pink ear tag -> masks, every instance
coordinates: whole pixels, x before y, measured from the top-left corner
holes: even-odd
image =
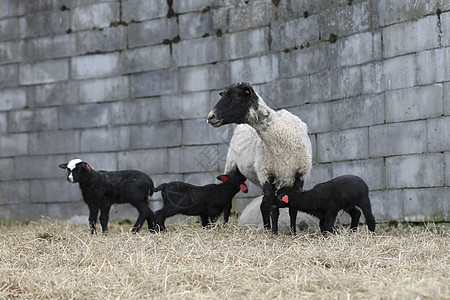
[[[228,177],[226,176],[221,176],[221,180],[223,183],[227,181],[228,179]]]
[[[90,166],[86,163],[86,166],[89,171],[91,171],[91,170]]]
[[[242,184],[241,183],[240,188],[241,192],[245,192],[249,189],[248,188],[246,185]]]
[[[289,202],[289,198],[287,194],[283,196],[282,199],[283,202],[288,203]]]

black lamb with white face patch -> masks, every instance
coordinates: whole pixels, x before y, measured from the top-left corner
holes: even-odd
[[[222,97],[212,110],[208,116],[208,123],[215,127],[219,127],[226,124],[236,123],[237,124],[248,123],[248,115],[251,109],[257,112],[258,105],[257,96],[250,84],[245,82],[241,82],[239,83],[228,86],[224,91],[218,94]]]
[[[67,171],[67,181],[73,183],[79,183],[83,198],[89,209],[89,222],[92,234],[96,232],[96,224],[99,212],[100,210],[100,223],[104,234],[108,231],[107,225],[109,218],[109,212],[112,204],[116,204],[129,203],[137,209],[139,213],[138,218],[132,230],[134,232],[138,232],[146,220],[150,231],[154,229],[154,223],[155,219],[154,214],[148,206],[148,196],[153,194],[154,190],[154,184],[150,177],[142,172],[135,170],[109,171],[96,171],[91,168],[88,163],[84,162],[79,159],[74,159],[68,163],[60,164],[59,167]]]

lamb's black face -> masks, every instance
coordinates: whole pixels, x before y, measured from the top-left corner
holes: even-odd
[[[244,193],[248,193],[248,188],[246,184],[245,185],[246,177],[239,171],[238,167],[226,175],[218,175],[217,179],[222,181],[223,182],[227,182],[227,181],[234,185],[238,185],[240,186],[240,190]]]
[[[208,115],[207,119],[208,123],[215,127],[219,127],[223,125],[233,123],[240,124],[248,122],[248,115],[251,108],[257,108],[257,96],[250,85],[247,83],[238,83],[227,88],[219,94],[222,97]]]

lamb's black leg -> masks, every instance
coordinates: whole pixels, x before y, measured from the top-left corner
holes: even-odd
[[[96,225],[95,227],[97,220],[98,216],[99,208],[91,206],[89,206],[89,223],[91,230],[91,234],[97,233],[96,232]]]
[[[225,224],[228,223],[231,210],[231,206],[227,205],[226,207],[225,205],[224,212],[224,222]]]
[[[366,224],[367,224],[369,230],[373,232],[375,231],[375,226],[376,222],[371,210],[371,206],[369,197],[367,195],[358,207],[359,206],[363,212],[364,216],[366,220]]]
[[[262,212],[264,228],[270,229],[270,219],[272,222],[272,233],[277,234],[278,230],[278,222],[279,210],[277,206],[276,198],[275,194],[274,177],[272,174],[264,184],[262,188],[263,192],[263,198],[261,206],[261,212]]]
[[[296,225],[297,209],[289,207],[290,224],[291,232],[292,235],[296,235]]]
[[[267,202],[265,198],[264,199],[264,195],[260,206],[263,222],[263,227],[266,229],[271,229],[270,220],[270,202]]]
[[[173,216],[179,213],[178,209],[166,204],[165,204],[163,208],[159,210],[155,213],[156,225],[156,229],[161,231],[165,231],[166,230],[165,225],[165,219],[169,217]]]
[[[147,215],[148,230],[150,231],[154,231],[155,229],[155,222],[156,218],[155,215],[151,209],[149,209],[148,216]]]
[[[356,207],[353,207],[349,209],[344,210],[351,216],[351,223],[350,227],[352,231],[356,231],[356,230],[358,226],[361,213]]]
[[[137,205],[134,206],[138,209],[139,215],[136,222],[133,227],[131,231],[136,233],[137,232],[141,229],[145,221],[146,219],[147,221],[150,211],[150,210],[147,204],[145,203],[141,203]]]
[[[209,219],[207,214],[203,215],[200,215],[201,219],[201,222],[203,227],[207,227],[208,223],[208,219]]]
[[[103,233],[107,233],[108,231],[107,222],[108,224],[109,217],[109,213],[111,205],[108,204],[101,207],[100,212],[100,223],[102,227],[102,231]]]

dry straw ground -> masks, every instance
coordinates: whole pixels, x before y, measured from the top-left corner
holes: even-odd
[[[0,225],[0,298],[45,299],[120,299],[150,298],[185,299],[267,299],[274,298],[291,299],[450,299],[450,234],[437,232],[434,227],[411,228],[404,230],[389,228],[377,230],[376,235],[371,235],[363,225],[356,234],[342,228],[341,234],[325,238],[315,231],[301,232],[295,237],[281,234],[276,236],[260,230],[239,227],[232,224],[225,227],[219,225],[211,229],[204,229],[198,224],[173,225],[168,227],[168,233],[152,234],[145,231],[137,235],[128,232],[129,225],[112,225],[108,236],[100,235],[90,236],[87,226],[71,225],[64,222],[48,220],[24,225]]]

